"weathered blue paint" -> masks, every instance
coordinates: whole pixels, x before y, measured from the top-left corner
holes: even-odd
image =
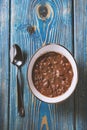
[[[11,73],[10,78],[11,76],[10,85],[10,121],[9,119],[10,125],[10,130],[14,129],[18,130],[23,129],[28,130],[26,129],[33,130],[38,130],[42,129],[53,130],[57,130],[57,129],[61,130],[65,129],[69,130],[73,130],[74,128],[74,100],[73,96],[71,97],[65,102],[59,105],[60,104],[53,105],[47,104],[40,101],[33,96],[28,86],[26,72],[27,74],[27,69],[29,61],[32,56],[36,51],[36,50],[40,48],[45,40],[46,35],[48,26],[49,20],[47,21],[45,30],[41,29],[43,28],[43,22],[42,25],[40,24],[41,20],[38,20],[36,15],[35,8],[36,10],[36,5],[42,2],[42,1],[37,0],[35,1],[31,0],[31,1],[27,0],[23,1],[19,1],[13,0],[11,3],[11,45],[15,43],[19,44],[23,51],[27,52],[27,57],[26,64],[22,67],[22,71],[24,80],[24,103],[26,114],[25,112],[25,117],[23,118],[18,117],[17,108],[17,96],[16,81],[15,83],[16,78],[16,74],[15,67],[11,65]],[[52,43],[61,44],[68,48],[72,53],[73,48],[72,47],[72,19],[72,0],[62,0],[64,1],[59,0],[55,0],[55,1],[50,0],[46,1],[46,0],[43,2],[48,2],[52,6],[54,13],[53,19],[52,23],[50,23],[48,31],[48,35],[46,41],[46,43]],[[36,26],[36,32],[32,35],[30,36],[26,29],[28,25],[32,25]]]
[[[87,2],[86,0],[82,1],[84,0],[77,0],[75,3],[74,8],[75,6],[75,13],[74,20],[75,18],[74,24],[75,22],[75,28],[74,33],[75,37],[74,41],[75,47],[75,57],[77,61],[79,69],[79,81],[75,95],[75,109],[76,117],[75,115],[76,121],[76,130],[84,130],[82,129],[86,130],[87,128],[87,105],[86,101],[87,95]]]
[[[7,130],[8,128],[8,104],[9,106],[8,102],[9,96],[8,92],[10,88],[9,87],[9,1],[7,0],[2,1],[2,0],[0,2],[0,130]]]
[[[86,95],[87,87],[87,79],[86,81],[87,73],[87,43],[86,45],[87,37],[87,26],[86,28],[87,20],[87,1],[85,0],[29,0],[0,0],[0,12],[1,16],[0,21],[0,60],[0,130],[8,130],[6,129],[13,130],[87,130],[87,107],[86,103],[87,93]],[[74,56],[78,64],[79,72],[79,82],[76,90],[74,94],[68,99],[60,104],[49,104],[39,101],[32,93],[29,88],[27,80],[27,70],[29,62],[33,54],[42,46],[44,41],[48,44],[49,43],[53,43],[60,44],[66,47]],[[25,118],[18,117],[17,106],[17,95],[16,76],[17,72],[16,71],[16,67],[11,64],[9,66],[9,46],[11,46],[16,42],[22,49],[25,55],[25,63],[22,67],[24,94]],[[53,19],[49,25],[50,18],[45,25],[46,25],[45,30],[43,28],[44,24],[41,20],[37,18],[35,10],[36,9],[36,5],[42,2],[46,3],[45,2],[50,4],[54,12]],[[31,25],[36,26],[36,31],[31,36],[27,31],[27,27]],[[73,10],[74,12],[74,24],[73,21]],[[10,2],[11,8],[8,7]],[[72,32],[74,28],[74,33]],[[45,37],[47,33],[47,38]]]

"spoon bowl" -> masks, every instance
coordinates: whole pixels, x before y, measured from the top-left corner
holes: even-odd
[[[23,54],[20,47],[16,44],[14,44],[11,48],[10,53],[10,57],[11,63],[12,63],[18,67],[20,67],[23,63]]]

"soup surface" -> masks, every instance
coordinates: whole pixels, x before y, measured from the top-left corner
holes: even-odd
[[[49,52],[45,54],[44,54],[37,59],[33,67],[32,76],[33,81],[34,85],[39,92],[44,95],[48,97],[55,97],[61,95],[66,92],[69,88],[71,84],[73,76],[73,71],[70,63],[65,56],[62,55],[58,53],[54,52]]]

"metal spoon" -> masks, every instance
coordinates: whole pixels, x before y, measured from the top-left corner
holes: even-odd
[[[21,67],[23,64],[23,54],[20,48],[17,44],[15,44],[11,47],[10,52],[10,59],[11,63],[12,63],[17,66],[17,85],[18,99],[18,112],[20,116],[24,116],[25,114],[25,112],[23,102],[22,88],[22,84],[21,81],[22,81],[21,77],[22,79],[21,74]]]

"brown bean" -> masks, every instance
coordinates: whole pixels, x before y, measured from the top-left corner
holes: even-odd
[[[43,84],[44,87],[48,87],[48,81],[45,81]]]

